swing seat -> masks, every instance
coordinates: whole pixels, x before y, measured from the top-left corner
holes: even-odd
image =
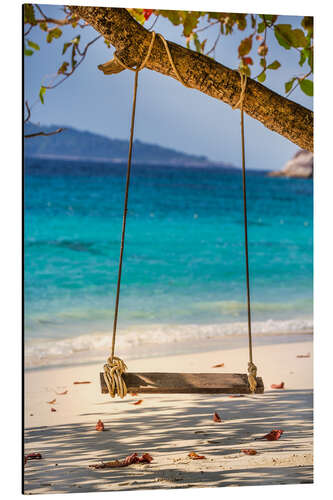
[[[147,372],[135,373],[127,372],[122,375],[127,387],[128,392],[159,394],[185,394],[189,393],[214,394],[251,394],[247,374],[219,373],[175,373]],[[257,382],[256,393],[260,394],[264,393],[264,385],[261,377],[256,377]],[[104,374],[100,373],[101,390],[102,394],[108,394],[108,389],[104,379]]]

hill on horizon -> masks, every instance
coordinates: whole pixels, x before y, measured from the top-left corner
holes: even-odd
[[[72,127],[64,127],[56,125],[52,126],[37,125],[29,122],[24,125],[24,134],[32,134],[41,131],[48,133],[60,128],[64,128],[63,132],[50,136],[40,136],[24,140],[24,152],[25,156],[36,157],[51,157],[85,159],[101,159],[119,163],[127,161],[128,151],[128,140],[112,139],[102,135],[76,129]],[[133,144],[133,163],[139,163],[143,162],[152,164],[163,163],[177,165],[198,165],[202,166],[216,165],[227,166],[222,163],[211,162],[206,156],[192,155],[154,144],[144,143],[139,140],[135,140]]]

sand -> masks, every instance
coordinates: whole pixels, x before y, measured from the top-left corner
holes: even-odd
[[[152,489],[307,483],[313,482],[313,398],[312,341],[256,347],[255,361],[265,384],[265,394],[232,399],[227,395],[148,395],[128,396],[122,400],[100,394],[99,381],[100,364],[30,371],[25,374],[25,453],[40,452],[43,459],[28,462],[25,466],[25,493],[58,493],[145,489]],[[131,371],[244,372],[247,365],[247,348],[130,361],[127,366]],[[153,460],[150,464],[135,464],[124,468],[96,470],[88,468],[92,464],[123,458],[135,452],[152,454]],[[274,429],[283,429],[284,433],[278,441],[255,440]],[[105,432],[97,432],[94,427],[100,418],[105,424]],[[192,461],[187,454],[193,451],[207,458]],[[254,448],[258,454],[247,457],[241,449]],[[271,384],[285,382],[285,390],[271,389]],[[212,418],[215,411],[219,413],[222,423],[215,423]],[[74,385],[73,382],[87,380],[90,384]],[[212,365],[223,362],[224,368],[212,368]],[[298,354],[308,354],[310,358],[297,358]],[[133,405],[139,398],[143,400],[141,404]],[[68,390],[66,395],[55,394]]]

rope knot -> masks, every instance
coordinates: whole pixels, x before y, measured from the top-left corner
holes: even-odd
[[[248,365],[248,380],[250,387],[251,392],[254,393],[256,389],[257,385],[256,377],[257,375],[257,367],[255,366],[253,362],[249,362]]]
[[[125,397],[127,393],[127,388],[124,380],[122,374],[126,371],[127,367],[123,360],[118,357],[114,356],[113,358],[110,356],[104,366],[104,379],[109,391],[110,397],[114,398],[116,394],[121,398]]]
[[[244,73],[240,71],[239,72],[241,80],[241,91],[240,96],[236,104],[232,106],[233,109],[237,109],[238,108],[242,110],[243,108],[243,104],[245,97],[246,88],[247,80],[247,75]]]

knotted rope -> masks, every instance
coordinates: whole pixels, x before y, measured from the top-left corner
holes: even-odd
[[[109,391],[110,396],[114,398],[116,394],[122,398],[126,396],[127,392],[127,388],[124,380],[122,376],[125,372],[127,367],[123,360],[114,356],[116,334],[119,304],[120,288],[122,268],[127,212],[128,197],[131,167],[134,129],[138,80],[138,74],[145,66],[151,54],[156,37],[156,33],[152,30],[152,36],[147,53],[141,64],[135,68],[128,66],[120,60],[116,53],[114,56],[115,60],[124,68],[135,72],[131,124],[126,182],[121,243],[119,263],[117,287],[115,306],[111,354],[104,366],[104,379]],[[158,34],[164,44],[171,66],[179,81],[185,86],[187,86],[176,68],[167,43],[162,35]]]
[[[245,160],[245,149],[244,126],[244,116],[243,105],[246,93],[247,75],[240,71],[241,85],[241,91],[240,96],[237,102],[233,107],[233,109],[239,108],[241,112],[241,133],[242,155],[242,168],[243,188],[244,224],[245,246],[246,273],[247,293],[247,302],[248,324],[249,351],[248,374],[248,380],[251,392],[255,393],[257,385],[256,377],[257,373],[257,368],[253,362],[252,342],[251,321],[250,291],[249,272],[248,244],[247,223],[247,213],[246,190]]]

